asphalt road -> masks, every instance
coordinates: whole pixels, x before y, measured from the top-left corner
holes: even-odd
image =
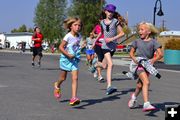
[[[58,60],[59,56],[55,55],[45,55],[42,60],[42,68],[31,68],[31,55],[29,54],[12,53],[0,52],[0,120],[165,120],[165,105],[173,105],[180,104],[180,70],[164,68],[163,67],[162,63],[159,70],[162,76],[163,77],[159,80],[151,76],[150,99],[151,103],[155,105],[158,109],[154,111],[150,112],[142,112],[142,95],[138,96],[138,100],[139,106],[135,109],[129,109],[127,105],[130,95],[135,89],[136,81],[130,80],[125,76],[120,73],[124,70],[128,70],[127,63],[116,60],[115,63],[121,62],[121,64],[117,64],[114,66],[112,78],[113,78],[113,85],[119,88],[117,92],[109,96],[105,94],[106,83],[99,83],[94,79],[92,74],[88,71],[84,61],[81,62],[80,66],[79,79],[79,83],[78,96],[82,100],[81,104],[73,107],[69,105],[69,100],[71,96],[71,76],[69,73],[67,79],[62,86],[62,97],[59,101],[53,98],[53,83],[58,79],[59,75]],[[105,69],[103,72],[105,78]]]

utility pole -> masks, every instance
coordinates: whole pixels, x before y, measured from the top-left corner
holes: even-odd
[[[126,18],[125,19],[127,23],[127,27],[128,25],[128,10],[126,13]]]
[[[165,22],[167,21],[163,20],[162,21],[162,28],[164,32],[165,30]]]

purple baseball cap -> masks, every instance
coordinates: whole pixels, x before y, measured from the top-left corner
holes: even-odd
[[[107,4],[104,9],[105,10],[109,11],[114,13],[116,9],[116,8],[117,7],[112,4]]]

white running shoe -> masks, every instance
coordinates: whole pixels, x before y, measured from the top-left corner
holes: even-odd
[[[134,92],[132,95],[131,93],[131,97],[128,103],[128,106],[130,109],[135,107],[137,103],[137,102],[136,98],[132,97],[135,96]]]
[[[97,70],[96,70],[93,75],[95,79],[96,77],[97,79],[98,74],[97,76]]]
[[[104,80],[105,79],[101,76],[99,77],[98,78],[98,82],[103,82]]]
[[[152,104],[151,106],[150,102],[146,102],[145,104],[144,102],[143,108],[143,112],[151,111],[156,109]]]

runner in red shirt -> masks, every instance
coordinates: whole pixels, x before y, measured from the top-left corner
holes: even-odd
[[[35,63],[34,62],[37,55],[39,56],[38,61],[38,67],[40,67],[41,63],[41,59],[43,55],[42,54],[42,48],[43,50],[42,46],[43,38],[43,34],[41,33],[40,28],[36,26],[34,29],[34,33],[32,37],[32,41],[34,42],[33,46],[33,50],[32,63],[32,67],[36,66],[35,65]]]

